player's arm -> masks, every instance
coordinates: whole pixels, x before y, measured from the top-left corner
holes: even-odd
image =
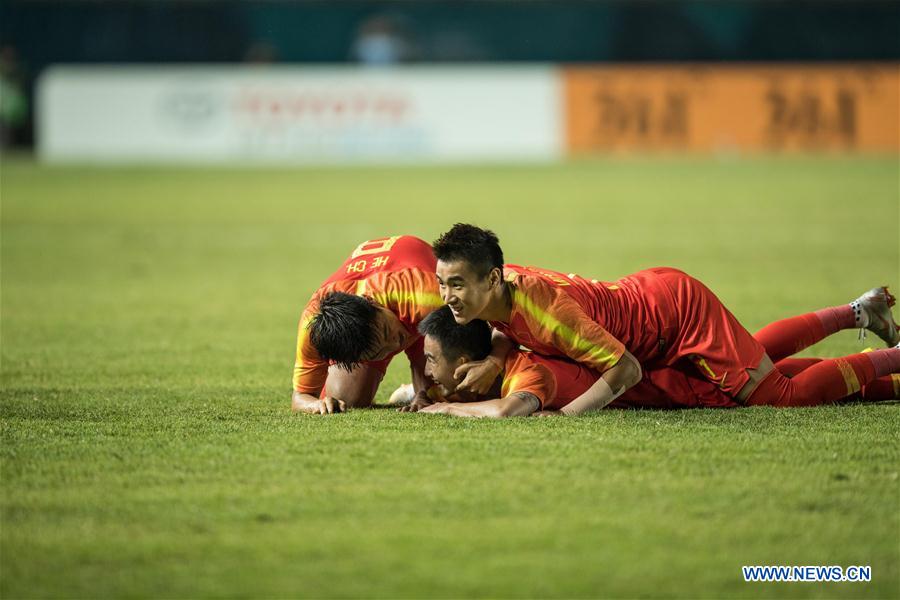
[[[411,382],[413,386],[413,390],[416,394],[425,393],[434,384],[431,380],[425,373],[425,365],[426,361],[423,349],[423,339],[420,337],[409,347],[405,351],[410,364]]]
[[[561,409],[561,413],[565,415],[577,415],[602,409],[624,393],[628,389],[638,383],[641,379],[642,373],[640,365],[633,355],[626,350],[615,365],[604,372],[598,380],[587,390]]]
[[[465,363],[456,369],[454,376],[457,380],[463,379],[456,389],[462,391],[469,391],[479,394],[487,394],[502,369],[509,351],[513,348],[513,342],[501,332],[495,329],[492,333],[492,349],[490,355],[484,360]]]
[[[335,398],[328,397],[324,398],[319,398],[310,394],[299,392],[295,390],[292,397],[292,411],[310,414],[330,414],[344,412],[346,411],[346,406],[344,402]]]
[[[373,299],[379,304],[388,308],[404,322],[418,323],[434,310],[442,306],[443,302],[438,292],[433,269],[410,268],[399,271],[377,274],[368,279]],[[400,412],[413,411],[432,403],[427,393],[434,383],[425,375],[425,359],[423,351],[423,340],[420,336],[405,352],[410,362],[411,381],[415,394],[413,402],[408,406],[399,408]],[[425,245],[425,249],[430,255],[430,249]]]
[[[514,392],[503,398],[485,401],[469,402],[452,402],[436,403],[420,410],[419,412],[435,414],[445,414],[463,417],[477,417],[500,418],[522,416],[527,416],[539,409],[541,405],[540,401],[535,395],[528,392]]]
[[[429,391],[434,385],[433,381],[425,374],[425,363],[426,361],[423,350],[423,341],[420,337],[406,352],[410,362],[411,379],[414,395],[412,402],[407,406],[397,409],[401,412],[416,412],[425,407],[431,405],[434,401],[429,395]]]
[[[500,399],[465,403],[457,402],[437,404],[424,410],[426,412],[449,414],[457,416],[488,417],[498,418],[530,415],[543,407],[545,402],[556,395],[556,383],[552,373],[544,366],[533,361],[528,353],[518,353],[506,362]]]

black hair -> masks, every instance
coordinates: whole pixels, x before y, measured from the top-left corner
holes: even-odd
[[[310,341],[323,359],[331,361],[348,370],[362,361],[374,348],[376,338],[375,323],[378,308],[367,298],[340,292],[332,292],[324,296],[319,303],[319,309],[308,326]]]
[[[479,277],[484,278],[495,268],[503,269],[504,260],[498,237],[491,231],[469,224],[457,223],[451,229],[440,236],[432,245],[434,254],[437,259],[444,262],[462,260],[469,264]]]
[[[463,325],[457,324],[449,307],[445,305],[427,315],[420,323],[418,329],[421,334],[431,336],[439,343],[445,356],[452,361],[465,354],[473,360],[483,360],[490,354],[492,346],[491,339],[491,329],[487,322],[477,319],[471,321]]]

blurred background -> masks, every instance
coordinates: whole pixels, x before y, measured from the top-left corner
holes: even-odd
[[[46,158],[61,160],[244,160],[315,162],[377,160],[558,158],[575,152],[620,151],[860,150],[897,152],[900,2],[880,0],[794,0],[416,1],[187,1],[5,0],[0,6],[3,146],[37,147]],[[357,67],[419,66],[396,75],[359,73]],[[54,65],[92,65],[95,69],[48,71]],[[132,65],[128,70],[101,69],[100,65]],[[129,127],[127,140],[113,130]],[[138,99],[127,93],[143,86]]]

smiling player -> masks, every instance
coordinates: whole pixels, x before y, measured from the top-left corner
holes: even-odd
[[[517,343],[543,355],[566,357],[602,374],[594,383],[562,410],[570,415],[605,407],[642,379],[642,367],[685,366],[712,382],[737,403],[749,405],[800,406],[832,402],[856,392],[875,378],[900,372],[900,347],[818,362],[790,379],[772,364],[795,352],[784,340],[802,337],[807,346],[843,328],[864,327],[874,332],[890,346],[899,343],[900,333],[889,311],[894,299],[885,288],[875,288],[849,305],[833,307],[770,325],[753,337],[702,283],[675,269],[661,268],[642,271],[611,284],[537,268],[503,265],[503,256],[496,235],[471,225],[457,224],[433,244],[441,295],[459,324],[482,318]]]

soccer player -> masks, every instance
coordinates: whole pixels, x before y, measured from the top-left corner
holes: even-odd
[[[802,338],[807,346],[841,329],[860,327],[873,331],[891,347],[900,342],[900,332],[889,310],[895,301],[885,288],[875,288],[848,305],[833,307],[772,324],[753,337],[701,282],[673,268],[648,269],[609,283],[527,266],[503,265],[503,254],[495,234],[471,225],[457,224],[433,243],[440,293],[459,324],[482,318],[513,341],[543,355],[567,357],[602,374],[592,386],[562,409],[565,414],[576,414],[605,407],[642,379],[642,367],[682,366],[688,361],[696,372],[711,381],[737,403],[747,405],[804,406],[836,401],[853,393],[876,378],[900,372],[900,348],[895,347],[818,362],[791,378],[773,365],[797,350],[783,341]]]
[[[323,283],[308,302],[300,320],[293,377],[292,410],[299,412],[321,414],[341,412],[349,408],[370,406],[376,391],[393,356],[404,350],[410,361],[413,384],[417,392],[425,390],[428,384],[424,371],[421,337],[417,330],[418,324],[428,313],[442,305],[434,275],[435,260],[430,246],[421,239],[404,235],[366,241],[359,245],[337,271]]]
[[[491,329],[486,322],[476,319],[463,325],[457,324],[449,308],[445,306],[428,315],[418,327],[424,337],[425,371],[438,385],[428,391],[435,403],[420,410],[425,413],[439,413],[457,416],[488,417],[526,416],[540,410],[557,412],[587,390],[601,376],[597,372],[568,359],[542,356],[532,352],[513,349],[508,353],[502,372],[485,395],[459,390],[455,372],[461,365],[486,358],[491,349]],[[663,367],[644,371],[642,380],[608,406],[614,408],[655,408],[664,409],[706,407],[727,408],[740,406],[714,383],[687,368]],[[881,400],[900,398],[900,374],[872,382],[852,399]],[[784,368],[794,375],[820,361],[814,358],[779,361],[779,368]],[[407,395],[409,386],[402,386],[394,396]]]

